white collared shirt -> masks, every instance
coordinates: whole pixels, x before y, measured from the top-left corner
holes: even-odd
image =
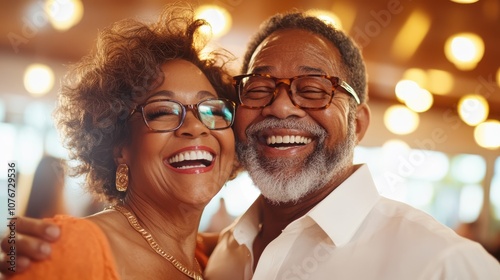
[[[205,273],[206,280],[229,280],[246,279],[263,280],[280,279],[298,280],[309,279],[382,279],[386,280],[417,279],[500,279],[500,264],[477,243],[461,237],[425,213],[402,203],[382,197],[378,194],[367,166],[362,164],[354,173],[321,202],[302,217],[289,224],[278,237],[265,248],[253,273],[253,268],[252,244],[259,231],[259,202],[254,203],[249,210],[221,235],[219,243],[210,258]]]

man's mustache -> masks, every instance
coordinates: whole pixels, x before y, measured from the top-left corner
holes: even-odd
[[[268,129],[292,129],[301,131],[305,131],[313,136],[319,137],[323,137],[327,135],[327,131],[316,123],[312,122],[306,122],[297,117],[290,117],[285,119],[281,119],[274,117],[268,117],[256,123],[252,124],[247,128],[246,133],[248,137],[257,136],[262,131]]]

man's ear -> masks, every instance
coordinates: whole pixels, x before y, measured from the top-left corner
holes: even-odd
[[[370,117],[371,115],[370,110],[367,104],[363,103],[357,106],[356,117],[356,134],[358,143],[362,140],[368,128],[370,121]]]

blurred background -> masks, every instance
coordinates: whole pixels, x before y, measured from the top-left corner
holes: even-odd
[[[362,48],[369,74],[369,102],[373,116],[367,135],[356,151],[356,162],[366,162],[376,176],[376,183],[382,195],[408,203],[427,212],[443,223],[492,250],[500,246],[500,0],[453,1],[447,0],[312,0],[308,1],[220,0],[206,1],[189,1],[198,8],[199,16],[212,22],[213,41],[209,48],[224,47],[237,57],[241,57],[248,41],[263,20],[276,13],[298,8],[328,21],[350,34]],[[98,31],[115,21],[129,17],[152,19],[163,5],[171,1],[149,0],[1,0],[0,21],[0,163],[4,170],[0,170],[0,183],[7,185],[7,162],[16,162],[18,175],[16,213],[22,216],[27,206],[36,169],[44,155],[67,159],[66,151],[62,148],[51,118],[60,82],[67,66],[85,55],[93,45]],[[243,212],[259,194],[245,172],[228,184],[207,208],[200,229],[204,231],[217,231]],[[63,192],[65,204],[59,208],[78,217],[100,210],[102,205],[94,202],[81,188],[82,179],[65,176]],[[0,218],[6,220],[7,207],[1,206]],[[0,199],[7,202],[7,191],[1,191]],[[236,60],[232,66],[237,74],[240,60]]]

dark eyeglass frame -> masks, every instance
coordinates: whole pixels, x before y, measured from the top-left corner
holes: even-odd
[[[175,131],[180,128],[183,124],[185,120],[187,114],[187,110],[191,110],[194,114],[197,119],[206,127],[211,130],[221,130],[226,129],[232,126],[234,122],[234,117],[236,109],[236,103],[228,99],[222,98],[213,98],[202,100],[195,104],[184,104],[176,100],[168,99],[159,99],[148,101],[144,103],[137,105],[130,113],[128,118],[132,117],[133,114],[140,112],[142,116],[143,121],[149,130],[156,132],[170,132]],[[166,130],[160,130],[152,128],[148,123],[147,119],[144,113],[144,107],[149,104],[159,102],[166,102],[164,101],[172,102],[178,104],[182,110],[180,117],[180,121],[178,125],[174,128]],[[219,128],[212,128],[206,125],[202,120],[201,114],[198,109],[200,104],[211,101],[216,101],[214,100],[223,101],[231,106],[227,106],[231,111],[232,117],[230,122],[227,126]]]
[[[278,86],[281,84],[286,84],[288,87],[287,92],[291,101],[295,107],[303,109],[314,110],[320,110],[328,108],[332,102],[335,90],[339,87],[341,87],[355,99],[358,105],[361,104],[358,94],[355,91],[347,82],[338,77],[326,75],[317,74],[301,75],[290,78],[277,78],[267,74],[253,73],[235,76],[234,75],[232,83],[236,90],[237,91],[240,104],[239,105],[246,108],[254,109],[258,109],[266,107],[272,104],[276,98],[278,91]],[[318,77],[323,78],[329,80],[332,84],[332,91],[330,97],[330,99],[326,105],[319,107],[304,107],[297,104],[294,99],[292,95],[291,89],[291,85],[294,80],[306,77]],[[262,106],[249,106],[245,104],[242,100],[240,87],[243,79],[249,77],[261,77],[268,78],[273,80],[276,86],[272,97],[268,103]]]

